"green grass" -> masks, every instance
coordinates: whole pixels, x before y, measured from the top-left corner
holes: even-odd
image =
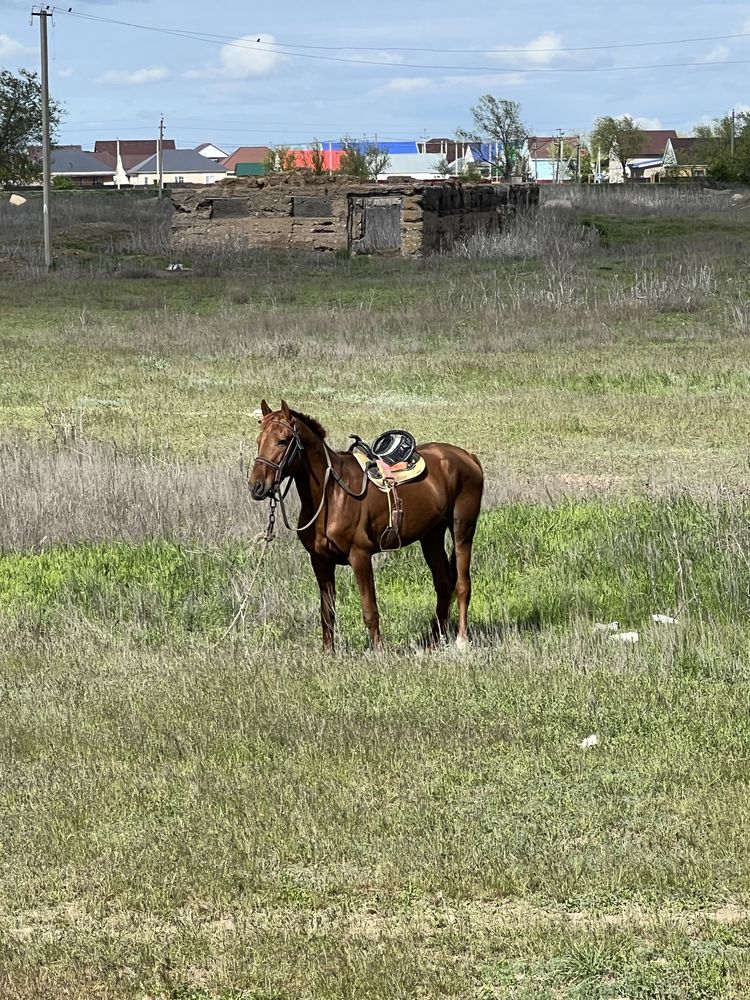
[[[488,641],[507,628],[567,626],[571,620],[621,620],[624,626],[640,627],[654,612],[678,613],[727,627],[746,623],[750,612],[750,575],[744,553],[750,545],[748,503],[742,499],[707,502],[684,495],[666,499],[611,502],[563,502],[553,507],[513,503],[482,515],[474,551],[473,619]],[[178,642],[190,636],[214,639],[226,629],[261,562],[245,622],[248,641],[273,646],[294,640],[301,621],[306,633],[315,629],[316,591],[303,550],[289,536],[278,539],[266,555],[263,546],[233,542],[218,546],[179,543],[162,538],[143,543],[111,542],[53,547],[39,553],[9,552],[0,556],[0,615],[9,629],[29,627],[49,633],[62,627],[67,618],[132,639],[140,628],[144,643]],[[433,609],[433,592],[427,568],[417,548],[381,558],[377,586],[389,634],[401,645],[427,626]],[[360,632],[358,597],[349,574],[341,570],[343,639],[356,644]]]
[[[196,256],[193,273],[168,274],[154,249],[78,247],[50,279],[0,277],[0,878],[0,994],[10,1000],[269,1000],[440,997],[468,1000],[742,1000],[750,991],[749,743],[750,511],[744,488],[750,432],[750,290],[744,268],[750,233],[744,213],[687,217],[596,216],[599,249],[519,260],[355,260],[248,254],[237,260]],[[376,578],[387,651],[368,652],[356,588],[349,570],[340,570],[338,653],[321,656],[316,587],[306,556],[292,535],[275,540],[260,567],[252,540],[264,517],[241,486],[257,433],[251,412],[265,395],[320,417],[340,447],[352,431],[371,438],[387,426],[407,426],[423,439],[448,439],[479,452],[487,472],[487,501],[475,543],[472,648],[421,652],[434,600],[419,549],[378,558]],[[616,619],[641,640],[627,646],[591,627]],[[654,625],[654,612],[675,614],[678,626]]]
[[[582,633],[518,639],[460,656],[319,659],[302,645],[274,657],[248,649],[199,655],[49,652],[3,658],[9,708],[3,751],[13,757],[2,784],[5,856],[15,859],[5,886],[5,994],[31,996],[52,973],[60,996],[91,990],[102,996],[171,996],[180,983],[204,984],[213,998],[246,988],[263,996],[404,996],[421,984],[429,995],[473,995],[478,987],[526,997],[543,982],[551,996],[617,996],[613,986],[662,983],[667,990],[722,984],[698,996],[739,996],[746,956],[747,910],[729,911],[738,922],[725,929],[713,915],[728,901],[747,903],[746,685],[674,672],[663,653],[596,650]],[[601,737],[596,749],[581,752],[577,743],[592,731]]]

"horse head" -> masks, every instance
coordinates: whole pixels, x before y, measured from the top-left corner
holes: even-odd
[[[248,482],[253,499],[262,500],[275,492],[282,481],[296,472],[303,448],[296,419],[286,402],[282,400],[280,409],[273,412],[264,399],[258,417],[261,429],[257,439],[258,450],[256,458],[248,477]]]

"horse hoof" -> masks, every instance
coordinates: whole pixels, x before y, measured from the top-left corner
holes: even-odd
[[[462,636],[458,636],[455,645],[458,650],[464,650],[470,648],[470,640],[467,638]]]

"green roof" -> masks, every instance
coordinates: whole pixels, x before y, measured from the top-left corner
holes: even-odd
[[[237,163],[235,166],[235,176],[262,176],[267,172],[263,163]]]

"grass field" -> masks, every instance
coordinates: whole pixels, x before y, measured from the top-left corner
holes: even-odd
[[[582,196],[572,213],[543,213],[493,246],[474,244],[425,261],[202,254],[181,260],[191,271],[166,272],[165,217],[152,203],[67,199],[57,216],[58,271],[42,277],[34,228],[0,205],[0,989],[3,999],[208,1000],[459,998],[463,1000],[740,1000],[750,994],[750,715],[750,503],[746,491],[750,422],[750,216],[723,197],[643,193]],[[472,647],[425,654],[420,645],[432,611],[431,584],[418,549],[378,558],[377,581],[387,652],[368,652],[352,574],[340,571],[339,653],[320,654],[316,587],[299,542],[284,535],[258,564],[265,510],[249,501],[243,475],[254,453],[254,407],[281,398],[322,420],[337,447],[397,425],[477,451],[487,471],[487,499],[475,549]],[[592,626],[614,620],[641,637],[631,646]],[[678,625],[654,624],[653,613],[675,616]]]

